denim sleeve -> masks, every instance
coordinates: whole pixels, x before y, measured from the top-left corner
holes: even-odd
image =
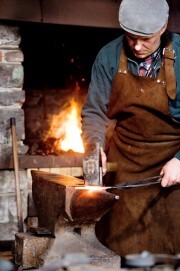
[[[111,89],[112,78],[108,73],[108,69],[105,65],[104,60],[102,60],[102,56],[98,56],[94,63],[92,68],[91,81],[85,103],[82,109],[82,138],[84,143],[87,143],[95,141],[100,143],[100,146],[104,147],[106,130],[107,130],[108,120],[107,115],[107,111]]]
[[[180,151],[176,153],[174,157],[180,160]]]

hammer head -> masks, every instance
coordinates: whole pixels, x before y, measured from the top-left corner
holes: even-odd
[[[85,181],[85,185],[93,185],[97,186],[102,185],[102,169],[101,162],[100,147],[99,143],[89,143],[86,147],[86,149],[83,161],[83,173]]]

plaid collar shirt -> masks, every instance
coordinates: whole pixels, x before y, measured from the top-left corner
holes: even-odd
[[[155,70],[158,63],[158,59],[159,60],[161,56],[161,52],[160,48],[157,50],[152,54],[148,57],[142,62],[139,65],[139,75],[141,76],[148,77],[152,77],[153,75],[153,71]]]

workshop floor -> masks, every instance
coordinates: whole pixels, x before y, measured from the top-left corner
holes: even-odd
[[[6,241],[4,242],[0,241],[0,259],[1,259],[5,260],[10,261],[14,264],[14,241]]]

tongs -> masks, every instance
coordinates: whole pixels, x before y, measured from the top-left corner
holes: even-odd
[[[106,189],[119,189],[117,190],[126,189],[142,187],[150,186],[156,184],[160,184],[163,177],[163,173],[162,175],[158,175],[156,176],[150,177],[132,182],[121,183],[113,186],[106,187]]]

